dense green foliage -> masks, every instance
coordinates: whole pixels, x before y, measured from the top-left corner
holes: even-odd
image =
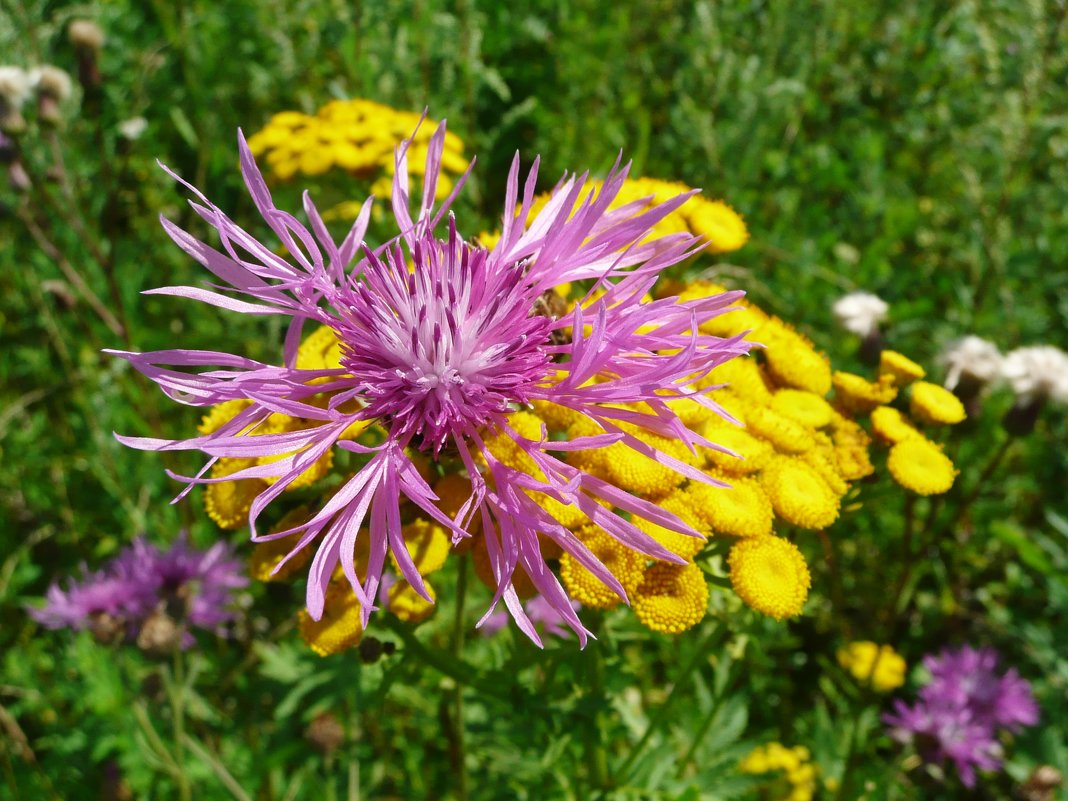
[[[739,3],[579,0],[444,3],[439,0],[351,4],[329,0],[67,4],[42,0],[0,2],[0,51],[8,64],[77,67],[65,30],[71,18],[94,18],[108,35],[101,57],[102,97],[68,100],[65,123],[54,136],[33,123],[19,141],[33,191],[0,187],[0,756],[4,798],[171,798],[189,790],[196,799],[429,798],[757,798],[737,762],[756,745],[773,740],[809,746],[824,776],[847,783],[823,798],[1005,797],[1040,763],[1068,767],[1068,666],[1059,642],[1068,608],[1068,463],[1064,411],[1049,408],[1028,438],[1010,442],[991,480],[979,486],[983,468],[1008,439],[997,422],[1013,401],[1006,391],[989,397],[982,416],[955,433],[951,449],[963,475],[946,502],[918,502],[920,566],[904,572],[901,492],[862,495],[863,507],[836,526],[836,557],[827,562],[814,536],[806,544],[815,588],[804,617],[789,625],[764,620],[723,594],[702,626],[676,639],[648,633],[625,615],[594,620],[601,638],[582,653],[569,638],[539,651],[514,630],[490,639],[468,632],[465,650],[455,654],[451,574],[438,590],[443,609],[416,631],[383,616],[375,636],[398,650],[366,665],[352,652],[320,660],[292,632],[304,586],[253,585],[246,618],[235,642],[205,640],[177,663],[162,666],[134,649],[100,646],[87,634],[45,631],[24,614],[54,580],[106,559],[139,532],[166,543],[185,527],[202,546],[220,536],[195,497],[175,506],[164,466],[188,474],[199,464],[187,454],[161,457],[122,448],[110,433],[184,437],[198,418],[100,350],[213,347],[223,340],[252,357],[278,358],[281,324],[139,291],[203,280],[201,268],[171,244],[156,220],[161,213],[200,232],[182,193],[153,163],[161,159],[246,225],[260,224],[236,168],[235,130],[257,131],[276,110],[314,110],[333,97],[366,97],[447,120],[479,163],[458,212],[485,229],[496,226],[511,155],[542,156],[545,190],[564,170],[606,171],[621,149],[638,174],[683,181],[725,199],[744,214],[754,237],[717,274],[804,331],[842,367],[857,367],[856,340],[835,329],[829,305],[846,290],[871,290],[891,303],[888,343],[931,368],[946,342],[973,332],[1007,350],[1032,343],[1068,344],[1068,58],[1064,2],[914,2],[893,10],[859,2]],[[1007,746],[1007,774],[990,778],[979,797],[908,774],[877,718],[888,701],[863,694],[834,661],[835,649],[850,638],[890,642],[912,666],[948,641],[995,645],[1035,686],[1043,722]],[[304,734],[325,710],[344,723],[346,742],[324,757]],[[366,189],[327,175],[308,182],[317,197],[348,200]],[[110,328],[71,280],[80,275],[114,320]],[[118,135],[120,121],[145,117],[146,133],[131,142]],[[470,629],[489,597],[471,592],[462,618]],[[279,206],[297,208],[302,181],[278,188]],[[887,585],[908,585],[888,608]]]

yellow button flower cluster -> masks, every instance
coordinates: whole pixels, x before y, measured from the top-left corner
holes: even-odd
[[[420,114],[399,110],[369,100],[356,99],[330,101],[313,116],[290,110],[275,114],[264,128],[250,137],[247,143],[255,157],[266,156],[266,162],[274,177],[285,180],[297,174],[319,175],[337,168],[366,179],[381,175],[387,180],[376,183],[372,190],[377,196],[389,196],[394,168],[394,149],[406,138],[411,137],[420,119]],[[438,191],[451,192],[451,183],[447,174],[460,174],[467,168],[462,141],[449,131],[446,136],[442,162],[443,175]],[[439,123],[428,119],[420,127],[408,152],[409,173],[418,174],[425,168],[428,143]]]
[[[788,748],[777,741],[758,747],[743,759],[739,766],[741,772],[753,775],[778,774],[776,783],[783,786],[768,788],[767,797],[787,801],[809,801],[814,797],[817,787],[818,768],[811,760],[810,750],[802,746]]]
[[[889,645],[879,645],[870,641],[854,641],[837,651],[837,660],[844,669],[850,672],[859,683],[870,686],[879,693],[886,693],[898,688],[904,684],[907,666],[904,659]]]

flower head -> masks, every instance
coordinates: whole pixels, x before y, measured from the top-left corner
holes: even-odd
[[[855,679],[863,684],[868,684],[878,692],[888,692],[902,686],[905,680],[906,664],[903,658],[889,645],[879,645],[870,641],[855,641],[838,650],[836,656],[840,665],[851,673]]]
[[[1020,401],[1027,403],[1037,402],[1047,399],[1063,404],[1068,403],[1068,354],[1053,346],[1044,345],[1016,349],[1005,356],[1001,366],[1000,379],[1009,385]]]
[[[887,303],[877,296],[866,292],[855,292],[843,296],[834,303],[832,309],[834,315],[840,324],[849,332],[861,337],[868,337],[876,332],[880,323],[886,319],[889,307]]]
[[[747,605],[762,614],[781,620],[798,615],[807,599],[811,581],[808,567],[799,549],[787,540],[772,536],[739,539],[733,546],[729,555],[730,581],[735,591]]]
[[[958,649],[948,649],[936,656],[932,655],[925,658],[924,665],[931,674],[931,682],[924,688],[923,696],[969,707],[975,719],[995,727],[1013,729],[1037,724],[1039,711],[1028,682],[1021,678],[1014,668],[999,676],[998,669],[1000,660],[997,652],[990,648],[978,649],[965,646]]]
[[[224,633],[224,624],[233,618],[232,595],[234,590],[245,586],[248,581],[242,564],[234,558],[227,543],[218,543],[205,551],[192,548],[183,533],[168,550],[161,550],[140,536],[101,570],[94,573],[85,572],[81,581],[71,583],[64,592],[56,583],[49,588],[45,607],[29,610],[32,617],[50,629],[68,627],[77,630],[96,627],[103,617],[133,631],[137,625],[144,625],[158,614],[165,614],[186,626]]]
[[[398,236],[375,249],[364,241],[372,202],[367,202],[340,245],[331,238],[314,204],[304,195],[309,227],[276,206],[244,140],[240,140],[242,171],[253,201],[289,255],[284,259],[236,224],[198,192],[194,210],[218,232],[224,249],[215,250],[164,219],[165,230],[220,281],[210,288],[168,287],[152,291],[208,302],[238,313],[285,316],[290,322],[282,365],[274,366],[221,352],[174,350],[152,353],[117,352],[180,402],[204,407],[237,400],[248,403],[221,426],[186,441],[120,437],[126,444],[150,450],[196,449],[216,459],[254,459],[256,463],[223,477],[177,477],[191,485],[255,479],[266,483],[249,507],[249,522],[256,541],[296,535],[292,554],[317,544],[306,588],[311,619],[323,616],[329,579],[339,563],[360,607],[362,626],[374,609],[388,552],[404,580],[428,602],[432,599],[408,548],[400,514],[401,499],[448,531],[454,544],[471,536],[477,526],[495,591],[526,634],[539,639],[520,602],[513,580],[528,580],[585,643],[587,632],[541,553],[539,537],[551,542],[622,599],[625,586],[582,541],[531,496],[542,496],[576,509],[618,543],[651,559],[682,561],[634,524],[641,519],[693,537],[700,534],[673,513],[567,458],[618,444],[694,482],[719,483],[675,453],[675,444],[690,453],[713,444],[686,426],[667,402],[690,397],[715,415],[719,407],[692,386],[719,364],[748,350],[748,343],[693,332],[739,298],[734,292],[689,300],[648,298],[660,273],[705,246],[688,232],[649,239],[648,231],[687,200],[688,195],[609,210],[626,177],[626,168],[611,171],[596,194],[583,195],[584,177],[564,177],[540,213],[528,215],[534,196],[536,163],[519,194],[519,157],[510,171],[500,239],[490,251],[463,237],[447,210],[459,186],[439,209],[434,206],[447,135],[442,124],[427,143],[422,199],[413,217],[409,199],[407,142],[397,150],[391,196]],[[364,463],[311,518],[285,531],[260,536],[255,523],[265,507],[334,447],[350,451]],[[413,449],[469,479],[469,495],[455,516],[446,515],[410,455]],[[305,321],[330,328],[340,344],[339,366],[300,367],[298,350]],[[524,410],[556,406],[585,425],[584,432],[565,441],[549,438],[543,418]],[[544,295],[564,283],[588,281],[588,297],[559,319],[546,309]],[[374,422],[386,435],[374,445],[342,438],[350,426]],[[272,414],[303,420],[301,427],[273,431]],[[354,556],[358,540],[368,556],[359,576]]]
[[[985,385],[997,379],[1002,373],[1002,356],[994,344],[972,334],[954,342],[942,353],[941,360],[947,370],[945,381],[946,388],[955,391],[961,383],[965,382]]]
[[[1037,723],[1039,711],[1027,682],[1012,669],[1003,674],[998,673],[999,658],[996,651],[965,646],[925,657],[924,664],[930,674],[929,682],[921,689],[917,702],[912,705],[897,700],[893,713],[884,716],[894,738],[905,743],[911,743],[926,763],[952,761],[964,785],[974,787],[977,770],[996,770],[1000,768],[1002,752],[996,736],[1000,729],[1014,730]]]

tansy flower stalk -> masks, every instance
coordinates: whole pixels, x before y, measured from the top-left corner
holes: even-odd
[[[190,185],[174,175],[199,199],[192,207],[219,234],[224,250],[215,250],[164,219],[167,234],[219,279],[211,287],[165,287],[151,292],[190,298],[240,313],[290,317],[283,364],[274,366],[223,352],[182,350],[147,353],[117,352],[179,402],[200,407],[240,400],[248,404],[216,429],[187,440],[119,437],[126,444],[148,450],[200,450],[211,458],[195,477],[174,476],[189,486],[250,479],[266,481],[248,511],[254,541],[294,537],[289,558],[316,543],[306,590],[310,619],[322,618],[331,576],[339,563],[366,625],[379,593],[387,552],[411,589],[429,603],[433,599],[407,548],[399,510],[402,497],[461,542],[478,524],[495,587],[491,611],[501,599],[526,635],[541,642],[519,599],[513,578],[526,578],[585,644],[588,633],[541,552],[540,539],[551,542],[625,600],[625,586],[583,542],[533,498],[546,498],[573,509],[629,549],[665,562],[685,562],[635,525],[642,520],[691,537],[702,536],[679,516],[559,457],[616,445],[630,449],[696,483],[723,484],[635,432],[643,431],[691,450],[714,445],[685,425],[667,401],[687,397],[716,415],[719,407],[691,385],[723,362],[748,350],[748,342],[699,333],[700,326],[730,307],[741,293],[725,293],[689,300],[647,298],[661,273],[705,246],[689,233],[648,239],[649,230],[688,199],[685,194],[654,205],[632,203],[610,211],[628,168],[613,168],[596,195],[582,193],[586,176],[565,176],[542,211],[528,217],[537,177],[536,160],[519,195],[519,155],[510,169],[500,240],[490,251],[463,238],[451,214],[443,239],[436,234],[464,179],[439,208],[434,206],[446,137],[443,123],[428,142],[421,202],[411,215],[406,142],[396,152],[391,204],[399,235],[375,249],[364,241],[372,204],[367,201],[341,244],[333,241],[307,192],[303,201],[310,228],[276,207],[243,137],[239,137],[242,173],[256,207],[288,252],[286,259],[255,239]],[[278,533],[258,534],[256,521],[267,505],[334,447],[354,452],[366,462],[308,519]],[[455,516],[446,515],[406,449],[421,449],[431,460],[462,464],[470,495]],[[300,369],[296,357],[306,320],[331,328],[341,344],[339,368]],[[544,427],[520,424],[527,403],[557,408],[588,425],[588,430],[564,441],[549,441]],[[560,320],[541,313],[545,293],[575,280],[593,283],[586,299]],[[389,434],[374,446],[340,438],[354,423],[375,421]],[[278,433],[257,432],[274,413],[305,419],[310,427]],[[256,463],[220,477],[205,476],[220,458],[256,458]],[[357,576],[357,540],[366,546],[366,568]]]

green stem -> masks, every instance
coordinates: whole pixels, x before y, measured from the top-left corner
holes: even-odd
[[[599,640],[592,644],[588,653],[589,691],[595,705],[592,717],[592,725],[587,725],[585,743],[590,772],[591,782],[595,791],[606,791],[610,786],[607,753],[605,749],[602,725],[602,711],[607,704],[605,696],[603,655],[601,650],[605,645]]]
[[[192,797],[191,790],[184,766],[185,731],[184,706],[185,702],[185,681],[184,658],[182,648],[176,648],[174,656],[170,697],[172,712],[174,748],[174,761],[177,767],[175,778],[178,785],[180,801],[191,801]]]
[[[456,682],[453,689],[454,718],[453,722],[457,778],[458,785],[457,794],[459,801],[468,801],[468,778],[466,762],[465,729],[463,695],[463,683]],[[464,623],[464,609],[467,585],[469,559],[465,556],[460,558],[458,568],[456,595],[451,648],[451,655],[454,660],[460,661],[463,649],[465,632]]]

